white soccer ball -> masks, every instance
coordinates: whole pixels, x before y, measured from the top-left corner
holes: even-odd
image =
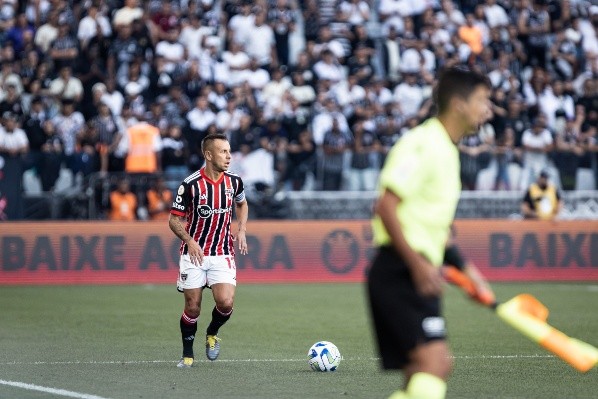
[[[342,359],[341,355],[337,347],[333,343],[326,341],[318,341],[308,350],[308,363],[313,370],[324,372],[336,370]]]

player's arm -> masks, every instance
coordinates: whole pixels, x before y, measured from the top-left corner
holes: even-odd
[[[192,263],[198,265],[203,262],[203,251],[199,244],[189,235],[185,228],[185,224],[186,222],[184,217],[178,216],[171,213],[169,216],[169,226],[172,232],[186,244],[188,248],[188,254]]]
[[[237,235],[233,238],[237,241],[240,253],[244,255],[248,253],[248,249],[246,237],[246,226],[248,218],[248,204],[246,199],[240,202],[236,202],[236,214],[238,225]]]
[[[429,296],[438,296],[441,294],[443,281],[439,271],[426,259],[420,254],[413,250],[406,240],[401,225],[400,221],[397,217],[396,210],[402,200],[394,193],[390,190],[386,189],[375,205],[375,211],[381,220],[392,241],[392,245],[399,255],[404,259],[412,274],[415,286],[422,295]]]

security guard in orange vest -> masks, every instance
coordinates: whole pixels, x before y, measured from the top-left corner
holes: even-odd
[[[110,208],[109,219],[115,221],[132,221],[136,219],[136,214],[138,202],[135,194],[130,189],[130,183],[125,177],[119,181],[117,189],[110,193]]]
[[[128,147],[128,151],[125,163],[125,171],[129,173],[154,173],[160,170],[160,160],[159,153],[161,150],[161,143],[160,132],[158,128],[148,123],[143,122],[135,125],[128,127],[126,136]]]
[[[521,213],[525,219],[552,220],[557,216],[561,210],[563,205],[561,195],[559,191],[555,185],[549,182],[549,173],[544,169],[539,175],[535,183],[530,185],[521,203]]]

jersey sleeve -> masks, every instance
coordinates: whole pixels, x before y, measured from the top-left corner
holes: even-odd
[[[192,203],[192,195],[191,188],[188,183],[183,181],[177,190],[176,196],[173,201],[171,208],[170,213],[174,215],[184,217],[187,213]]]
[[[403,141],[394,146],[390,152],[380,175],[380,188],[389,190],[401,198],[407,198],[413,193],[417,192],[425,180],[426,168],[426,150],[423,143],[415,143],[408,141]]]
[[[236,203],[240,203],[244,201],[245,201],[246,198],[244,190],[244,185],[242,179],[239,178],[238,181],[237,190],[236,190],[234,199]]]

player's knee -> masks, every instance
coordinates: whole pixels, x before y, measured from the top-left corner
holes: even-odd
[[[199,317],[200,313],[200,305],[195,301],[191,300],[187,300],[185,303],[185,312],[188,316],[196,318]]]
[[[231,297],[229,298],[225,298],[221,299],[216,302],[216,306],[219,312],[223,314],[227,314],[231,312],[233,308],[233,298]]]

